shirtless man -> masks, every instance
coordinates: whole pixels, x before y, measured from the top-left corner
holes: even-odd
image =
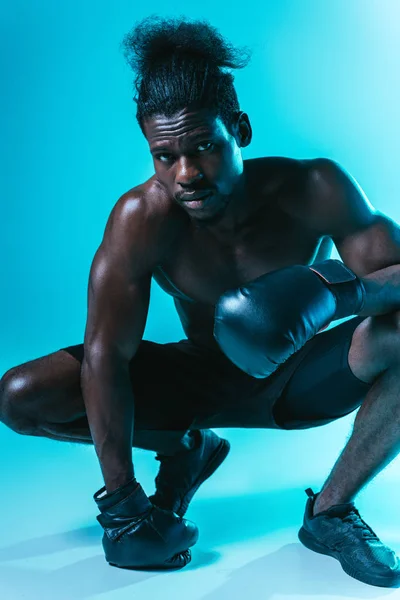
[[[124,38],[126,57],[137,73],[137,117],[154,159],[154,176],[124,194],[114,205],[90,271],[87,321],[84,342],[10,369],[1,379],[1,421],[21,434],[94,444],[106,485],[94,495],[104,530],[103,545],[108,563],[121,567],[183,567],[198,536],[196,525],[182,518],[196,490],[218,467],[228,454],[229,444],[208,428],[227,427],[296,429],[322,425],[358,409],[352,435],[319,494],[309,490],[300,541],[310,549],[336,557],[348,574],[368,584],[391,587],[400,586],[400,567],[396,555],[380,541],[356,510],[353,501],[358,492],[399,453],[400,445],[400,229],[391,219],[374,210],[357,184],[335,163],[327,159],[301,160],[268,157],[242,161],[241,149],[250,145],[252,131],[248,115],[240,110],[230,69],[246,66],[248,56],[234,49],[208,23],[146,18]],[[142,340],[148,309],[152,276],[173,298],[187,338],[177,343],[159,344]],[[160,463],[155,494],[149,498],[135,478],[131,446],[154,450]],[[355,317],[323,332],[330,322],[349,315]],[[334,243],[343,262],[328,260]]]

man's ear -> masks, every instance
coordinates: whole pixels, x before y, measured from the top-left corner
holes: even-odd
[[[236,119],[234,127],[234,133],[238,146],[243,148],[248,146],[252,139],[252,129],[249,117],[247,113],[241,111],[236,113]]]

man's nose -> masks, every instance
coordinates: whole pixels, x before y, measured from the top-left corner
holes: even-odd
[[[176,178],[176,183],[184,188],[189,187],[198,182],[202,180],[203,176],[198,166],[194,161],[186,157],[182,157],[178,163]]]

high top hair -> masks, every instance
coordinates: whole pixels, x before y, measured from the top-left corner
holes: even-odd
[[[251,54],[247,47],[235,48],[223,38],[217,30],[206,21],[190,21],[183,17],[166,19],[155,16],[150,16],[136,24],[130,32],[123,37],[122,46],[125,58],[136,74],[134,85],[136,93],[134,100],[137,104],[136,118],[143,133],[143,121],[158,114],[170,117],[186,107],[197,109],[210,109],[223,120],[228,129],[232,125],[235,113],[240,110],[238,99],[233,83],[235,78],[227,69],[237,69],[245,67],[249,62]]]

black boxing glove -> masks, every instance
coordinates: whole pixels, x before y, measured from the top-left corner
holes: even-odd
[[[191,561],[191,553],[189,548],[197,542],[198,536],[198,529],[194,523],[180,517],[173,512],[164,510],[152,505],[140,484],[134,478],[110,494],[106,494],[106,487],[101,488],[94,495],[94,499],[101,513],[96,518],[103,528],[104,532],[102,543],[106,559],[111,565],[123,568],[149,568],[174,569],[186,566]]]
[[[239,288],[226,291],[220,298],[216,306],[214,324],[214,336],[221,349],[232,362],[242,370],[256,378],[264,378],[270,375],[294,353],[332,321],[359,313],[362,309],[365,297],[365,288],[360,278],[339,260],[327,260],[310,266],[296,265],[267,273]]]

